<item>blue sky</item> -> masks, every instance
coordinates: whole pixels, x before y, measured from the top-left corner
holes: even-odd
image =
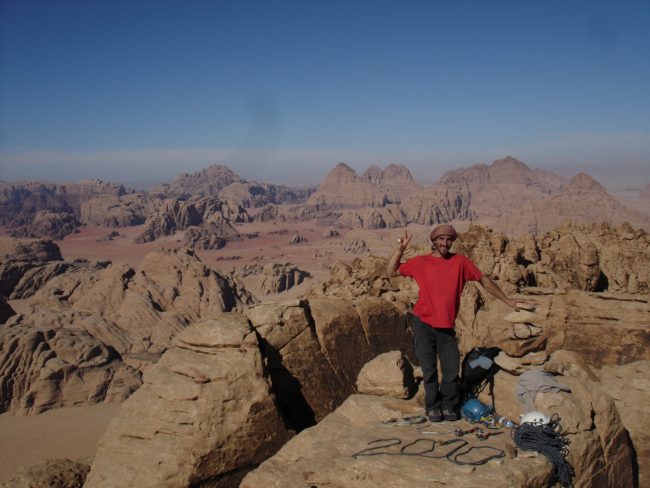
[[[291,183],[318,181],[340,160],[361,171],[371,164],[405,163],[419,179],[433,180],[447,169],[490,161],[511,153],[532,167],[545,167],[569,176],[585,169],[609,186],[650,184],[650,1],[365,1],[245,1],[0,0],[0,179],[74,180],[91,177],[129,182],[166,180],[211,164],[225,164],[246,178]]]

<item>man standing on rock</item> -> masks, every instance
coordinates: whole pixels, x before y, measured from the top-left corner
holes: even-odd
[[[402,239],[398,239],[399,246],[390,259],[387,269],[388,277],[393,276],[398,269],[400,274],[414,279],[419,287],[418,299],[413,310],[414,316],[413,328],[415,353],[423,372],[425,392],[425,408],[430,422],[453,421],[458,420],[459,384],[459,351],[454,329],[455,321],[460,305],[461,294],[467,281],[478,281],[491,294],[516,310],[518,301],[508,298],[500,288],[488,277],[483,274],[470,259],[463,255],[450,252],[450,248],[457,237],[457,232],[451,224],[442,224],[435,227],[430,234],[432,245],[432,254],[413,257],[400,265],[401,259],[412,238],[405,229]],[[438,381],[437,361],[439,356],[443,380]]]

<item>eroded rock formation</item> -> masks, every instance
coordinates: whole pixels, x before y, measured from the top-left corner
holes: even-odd
[[[13,412],[20,415],[39,413],[51,408],[93,403],[123,401],[141,385],[140,372],[123,363],[114,351],[85,331],[63,328],[59,324],[51,326],[33,326],[16,321],[7,325],[0,335],[0,410]]]
[[[104,196],[118,198],[131,192],[123,186],[98,180],[84,180],[79,182],[59,184],[43,182],[0,182],[0,223],[14,230],[15,236],[28,236],[61,238],[71,232],[78,226],[81,213],[81,206],[89,200]]]
[[[114,195],[97,197],[86,201],[81,204],[79,221],[84,224],[109,227],[121,227],[139,225],[145,222],[147,215],[155,210],[157,203],[148,199],[142,195],[138,194],[128,194],[126,195]]]
[[[386,189],[378,185],[366,176],[359,176],[354,170],[344,163],[339,163],[325,178],[319,186],[317,191],[311,195],[307,203],[312,205],[347,206],[382,206],[390,202]]]
[[[29,224],[13,228],[9,234],[13,237],[26,237],[30,238],[49,237],[56,239],[62,239],[67,235],[73,233],[79,225],[79,223],[72,213],[64,212],[55,212],[48,210],[40,210],[34,214]]]
[[[253,298],[229,279],[209,269],[189,250],[172,251],[160,249],[147,255],[138,270],[122,265],[68,261],[50,263],[39,268],[46,279],[39,279],[32,268],[17,278],[11,296],[29,299],[27,311],[9,318],[0,330],[0,403],[2,409],[24,414],[36,413],[55,406],[123,400],[139,385],[139,373],[153,362],[170,346],[172,337],[187,326],[212,313],[239,309]],[[21,286],[31,271],[33,279],[27,293]],[[57,274],[51,272],[51,266],[67,266],[65,270]]]
[[[176,336],[173,347],[164,354],[156,365],[146,372],[143,386],[123,404],[121,411],[111,423],[102,439],[84,487],[169,487],[190,486],[210,481],[219,486],[235,486],[247,471],[274,453],[290,437],[275,406],[269,382],[265,376],[262,359],[256,337],[247,320],[239,314],[227,314],[189,326]]]
[[[71,488],[82,488],[86,477],[90,467],[87,463],[63,458],[47,460],[42,463],[22,469],[14,476],[0,485],[3,488]]]
[[[191,174],[183,173],[172,182],[155,188],[150,193],[161,195],[165,197],[217,197],[222,200],[226,200],[245,208],[254,208],[270,204],[291,203],[302,203],[307,199],[312,190],[290,188],[285,186],[266,183],[259,183],[246,181],[226,166],[218,165],[213,165]]]
[[[639,487],[647,486],[650,481],[650,432],[648,428],[648,420],[647,407],[650,403],[650,361],[635,361],[619,366],[609,365],[602,368],[599,373],[602,389],[613,398],[623,424],[630,434],[635,450],[636,457],[635,464],[639,470],[638,483]]]
[[[249,221],[249,216],[243,208],[211,197],[205,197],[184,201],[176,199],[165,200],[155,214],[148,216],[146,223],[146,228],[141,235],[136,238],[136,242],[140,243],[151,242],[160,237],[170,235],[176,232],[195,226],[207,229],[213,234],[223,238],[236,235],[237,231],[232,224]]]
[[[433,185],[422,189],[414,184],[405,172],[394,170],[395,176],[387,178],[386,171],[372,166],[360,177],[344,163],[337,165],[323,181],[317,192],[310,197],[309,203],[345,209],[339,220],[339,224],[373,229],[402,227],[409,223],[429,225],[455,220],[478,221],[500,231],[517,235],[543,233],[567,221],[579,224],[606,222],[616,226],[626,222],[642,228],[650,229],[650,218],[641,212],[624,206],[614,198],[592,177],[583,173],[577,175],[568,182],[552,172],[538,169],[533,170],[518,159],[509,156],[487,165],[480,164],[447,172]],[[397,188],[390,187],[387,182],[400,182]]]
[[[303,431],[245,479],[242,486],[285,486],[326,483],[343,485],[352,479],[359,486],[417,486],[432,482],[476,485],[476,476],[496,486],[547,486],[552,467],[542,457],[507,459],[477,468],[460,467],[444,461],[395,456],[351,458],[372,440],[386,437],[385,418],[421,412],[417,399],[404,402],[375,395],[381,390],[372,382],[373,397],[358,395],[360,372],[382,362],[373,358],[390,351],[401,351],[384,357],[412,355],[409,311],[418,291],[410,279],[385,276],[386,258],[372,257],[332,265],[330,281],[316,287],[304,301],[255,304],[233,281],[206,268],[190,250],[158,251],[148,256],[138,270],[106,263],[70,262],[63,273],[38,283],[28,292],[30,312],[12,317],[0,329],[0,390],[5,408],[22,414],[73,403],[120,400],[137,388],[140,373],[144,371],[144,385],[125,402],[123,411],[108,429],[88,480],[89,486],[166,486],[234,484],[288,440],[287,429],[299,431],[320,422],[316,427]],[[561,414],[564,432],[571,440],[569,460],[576,469],[576,486],[634,486],[634,454],[640,467],[648,464],[643,412],[635,409],[635,402],[645,403],[642,360],[648,362],[650,302],[643,263],[647,263],[648,235],[630,227],[566,226],[539,237],[512,238],[477,226],[461,236],[456,248],[468,254],[507,291],[536,306],[535,312],[514,312],[473,284],[467,285],[457,326],[462,351],[481,345],[502,347],[504,371],[498,372],[495,390],[498,412],[515,419],[521,411],[514,392],[518,374],[537,366],[559,375],[572,393],[537,394],[536,408]],[[420,434],[412,429],[398,435],[406,442]],[[399,378],[383,390],[395,398]],[[624,425],[642,424],[629,439]],[[252,265],[249,276],[257,277],[264,267]],[[624,374],[623,391],[611,385]],[[214,314],[226,310],[240,310],[241,314]],[[602,367],[601,383],[592,369]],[[623,373],[628,364],[637,364],[633,372]],[[640,390],[628,399],[624,391]],[[18,284],[27,271],[18,271]]]

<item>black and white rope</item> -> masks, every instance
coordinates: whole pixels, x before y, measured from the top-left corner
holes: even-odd
[[[554,416],[547,425],[522,424],[522,425],[513,429],[512,433],[514,441],[517,447],[523,450],[529,450],[538,452],[545,456],[553,464],[553,478],[559,482],[563,487],[571,487],[574,474],[574,470],[565,458],[568,453],[567,445],[570,441],[561,435],[560,417]]]

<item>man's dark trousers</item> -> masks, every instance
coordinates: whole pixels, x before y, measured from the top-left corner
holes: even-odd
[[[414,344],[415,353],[423,372],[423,381],[425,389],[425,407],[427,411],[433,408],[442,408],[446,410],[456,410],[459,400],[459,353],[458,346],[453,328],[434,328],[422,322],[418,317],[413,316]],[[438,380],[437,357],[440,361],[442,376],[440,384]]]

